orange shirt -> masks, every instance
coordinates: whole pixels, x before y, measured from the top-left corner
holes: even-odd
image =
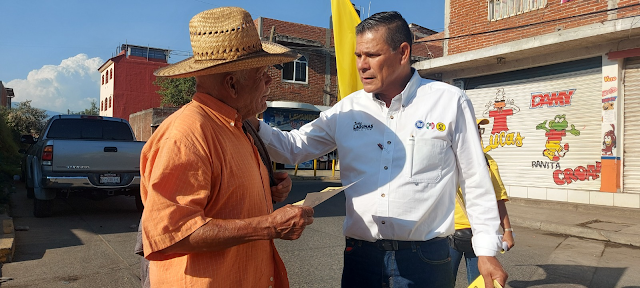
[[[176,243],[192,233],[211,219],[241,219],[266,215],[273,211],[268,174],[255,147],[242,130],[242,121],[236,110],[206,94],[196,93],[192,101],[174,113],[164,121],[143,148],[141,156],[141,195],[145,207],[142,218],[144,255],[150,261],[149,276],[152,287],[289,287],[285,268],[271,240],[255,241],[235,246],[221,251],[165,255],[157,252]]]

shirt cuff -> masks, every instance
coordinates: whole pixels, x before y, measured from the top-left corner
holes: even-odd
[[[501,241],[499,235],[474,235],[472,239],[472,245],[476,256],[496,256],[497,252],[502,249]]]

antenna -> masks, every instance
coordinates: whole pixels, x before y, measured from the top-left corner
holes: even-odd
[[[368,13],[367,14],[367,18],[370,17],[371,2],[370,0],[369,4]]]

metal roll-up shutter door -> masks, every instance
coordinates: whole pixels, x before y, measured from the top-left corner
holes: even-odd
[[[623,172],[623,188],[624,192],[629,192],[640,193],[640,57],[636,57],[627,59],[624,74],[624,148],[623,161],[624,165]]]
[[[564,189],[600,190],[600,180],[598,168],[601,157],[601,73],[601,67],[516,81],[475,86],[479,88],[464,91],[472,101],[477,118],[488,118],[491,122],[485,126],[485,132],[482,137],[484,150],[497,161],[504,184],[512,186]],[[497,97],[503,90],[506,102],[517,106],[520,110],[505,118],[508,131],[493,130],[497,117],[488,113],[492,109]],[[532,98],[545,93],[571,93],[570,102],[539,106],[532,104]],[[538,125],[549,129],[549,122],[555,120],[557,116],[566,119],[567,128],[556,144],[549,142],[551,136],[543,129],[536,129]],[[570,149],[555,161],[555,156],[544,155],[566,145]],[[581,134],[576,136],[569,132],[572,124]]]

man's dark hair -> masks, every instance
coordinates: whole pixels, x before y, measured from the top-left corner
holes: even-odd
[[[385,40],[388,46],[394,51],[398,49],[402,43],[407,42],[411,48],[413,41],[413,36],[406,20],[402,17],[400,13],[396,11],[390,11],[388,12],[382,12],[376,13],[364,20],[356,26],[356,35],[359,35],[363,33],[383,28],[386,28]]]

